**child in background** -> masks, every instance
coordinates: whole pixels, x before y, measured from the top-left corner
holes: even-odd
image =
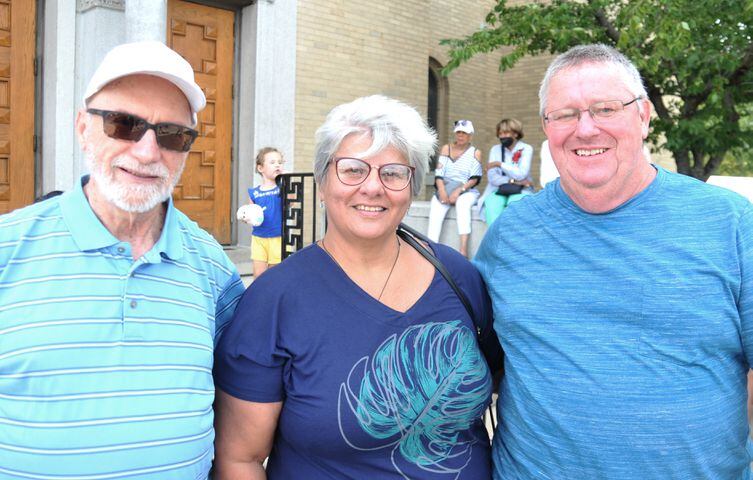
[[[259,276],[270,267],[281,262],[281,212],[282,206],[280,190],[275,181],[277,176],[282,173],[284,162],[281,152],[272,146],[260,149],[256,157],[256,169],[262,177],[261,185],[248,189],[251,204],[258,204],[264,211],[264,220],[260,225],[253,228],[251,244],[251,258],[253,263],[254,279]]]

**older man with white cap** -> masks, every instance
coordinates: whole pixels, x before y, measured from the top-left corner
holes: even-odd
[[[211,373],[215,341],[233,312],[243,288],[238,273],[215,240],[174,207],[171,196],[196,135],[197,114],[207,102],[189,63],[160,42],[137,42],[116,47],[109,52],[92,77],[84,96],[84,105],[76,119],[76,132],[91,173],[65,194],[0,217],[0,465],[0,478],[69,479],[192,479],[207,478],[213,455],[213,385]]]

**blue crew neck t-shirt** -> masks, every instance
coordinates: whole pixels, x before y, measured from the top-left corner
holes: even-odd
[[[269,480],[307,479],[460,480],[490,479],[491,473],[489,437],[480,417],[490,400],[491,380],[486,363],[477,346],[474,324],[453,291],[438,272],[424,295],[405,314],[391,309],[362,291],[319,246],[310,246],[296,253],[255,281],[245,294],[217,350],[214,373],[217,386],[237,398],[257,402],[284,402],[267,471]],[[479,318],[490,319],[491,307],[478,272],[459,254],[442,245],[431,245],[473,304]]]
[[[573,203],[556,180],[543,191],[510,206],[489,230],[474,261],[488,285],[494,307],[495,327],[506,354],[506,367],[498,404],[499,424],[493,443],[494,479],[713,479],[736,480],[751,478],[746,409],[746,375],[753,360],[753,205],[737,194],[658,168],[657,176],[646,189],[620,207],[603,214],[588,214]]]
[[[279,185],[267,190],[262,190],[260,186],[252,188],[248,188],[248,192],[250,199],[264,210],[264,220],[260,225],[253,228],[252,234],[257,237],[268,238],[277,237],[281,236],[282,220],[282,202]]]

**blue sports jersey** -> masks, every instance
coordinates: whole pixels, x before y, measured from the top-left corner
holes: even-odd
[[[454,292],[438,272],[424,295],[405,314],[391,309],[362,291],[320,247],[312,244],[257,279],[247,291],[217,350],[214,373],[217,386],[235,397],[254,402],[284,402],[267,471],[269,480],[305,479],[309,480],[356,479],[474,480],[491,478],[489,439],[480,417],[490,400],[491,382],[485,360],[478,350],[473,323]],[[479,274],[464,258],[444,245],[431,245],[474,305],[478,316],[488,319],[492,312]]]
[[[253,228],[252,234],[257,237],[268,238],[281,236],[282,214],[282,202],[279,185],[269,190],[262,190],[260,185],[259,187],[249,188],[248,192],[250,199],[264,210],[264,221],[260,225]]]

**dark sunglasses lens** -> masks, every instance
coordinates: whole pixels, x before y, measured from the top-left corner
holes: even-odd
[[[184,152],[189,151],[192,144],[196,136],[193,130],[177,125],[164,124],[160,125],[157,125],[155,129],[158,144],[162,147],[171,150]]]
[[[145,131],[145,123],[132,115],[116,112],[110,112],[103,116],[103,126],[105,134],[112,138],[133,141],[138,141],[143,135]]]

